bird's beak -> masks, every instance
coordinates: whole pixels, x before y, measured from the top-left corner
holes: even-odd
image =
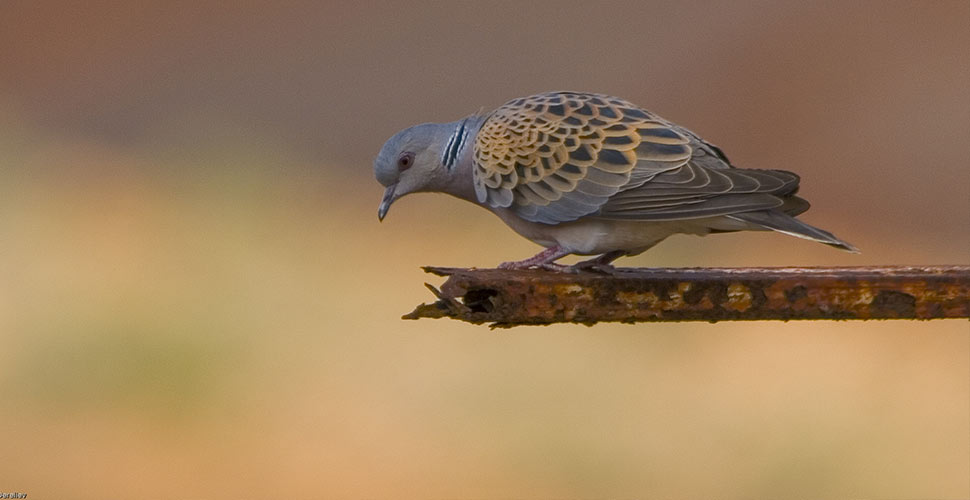
[[[381,202],[379,206],[378,213],[379,222],[383,220],[391,205],[395,199],[395,192],[396,184],[392,184],[387,187],[385,191]]]

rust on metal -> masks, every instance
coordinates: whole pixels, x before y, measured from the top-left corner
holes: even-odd
[[[440,291],[427,284],[438,300],[430,304],[423,304],[402,318],[409,319],[448,317],[478,324],[489,323],[494,327],[569,322],[590,325],[599,322],[768,320],[934,319],[970,317],[970,266],[890,266],[883,267],[733,268],[665,268],[657,269],[619,268],[608,274],[591,272],[563,273],[535,270],[472,269],[425,267],[426,272],[447,277]]]

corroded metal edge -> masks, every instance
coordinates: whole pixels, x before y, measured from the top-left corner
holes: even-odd
[[[410,319],[448,317],[478,324],[491,323],[493,327],[570,322],[590,325],[599,322],[769,320],[929,319],[970,317],[970,266],[887,266],[883,267],[734,268],[673,268],[653,269],[621,268],[610,274],[592,273],[565,274],[536,270],[520,271],[427,267],[426,272],[448,277],[440,292],[429,284],[439,301],[421,305],[403,318]]]

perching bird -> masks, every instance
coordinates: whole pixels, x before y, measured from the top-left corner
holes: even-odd
[[[453,123],[416,125],[397,133],[384,144],[374,164],[376,179],[386,188],[377,214],[382,221],[393,201],[412,192],[443,192],[479,205],[494,213],[517,233],[546,248],[530,259],[499,265],[509,270],[536,267],[559,270],[608,267],[620,255],[638,255],[674,233],[701,234],[747,230],[772,230],[857,253],[857,249],[829,233],[793,218],[809,208],[809,203],[796,195],[800,177],[788,171],[735,168],[721,150],[697,135],[623,99],[599,94],[578,92],[550,92],[512,100],[490,113],[473,115]],[[561,266],[554,261],[569,254],[600,256],[573,266]]]

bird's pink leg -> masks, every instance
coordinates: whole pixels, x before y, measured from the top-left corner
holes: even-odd
[[[557,245],[545,249],[532,257],[521,261],[505,262],[498,266],[499,269],[515,270],[516,269],[526,269],[536,267],[549,270],[560,271],[566,270],[569,267],[554,263],[554,261],[571,253]]]

